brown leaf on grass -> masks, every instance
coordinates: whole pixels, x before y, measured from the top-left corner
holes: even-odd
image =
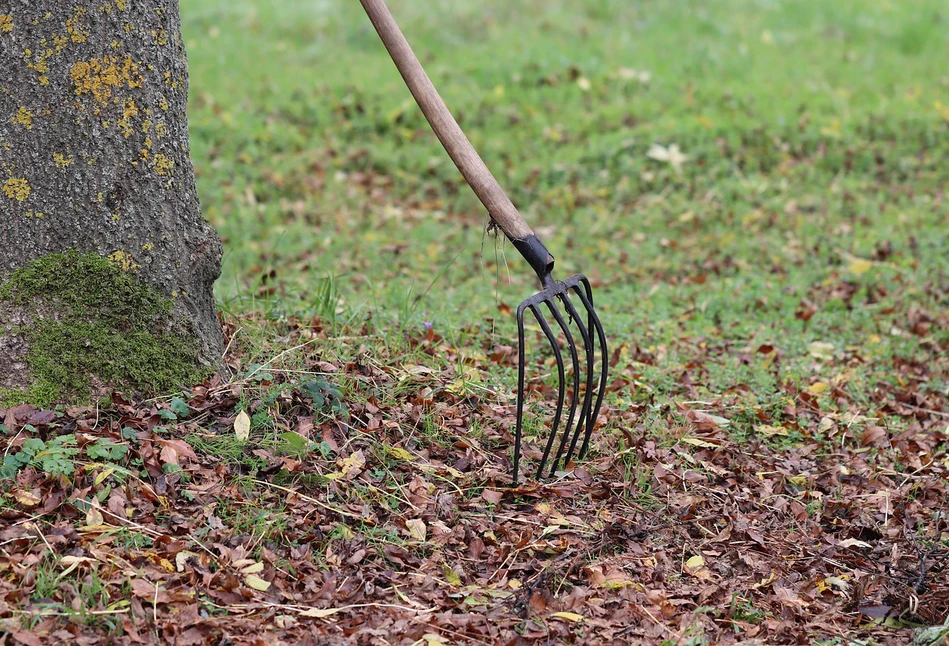
[[[18,428],[16,424],[16,418],[13,409],[7,409],[4,415],[4,424],[9,432],[12,433],[16,432]]]
[[[485,488],[482,492],[481,496],[485,500],[496,505],[500,503],[503,498],[503,493],[493,490]]]
[[[884,428],[876,425],[868,425],[861,434],[861,442],[863,446],[889,447],[888,431]]]
[[[179,457],[183,457],[192,460],[197,460],[198,458],[194,451],[186,441],[179,439],[167,439],[155,438],[155,441],[162,447],[160,455],[161,461],[166,464],[180,465]]]
[[[172,597],[167,590],[163,589],[160,585],[141,578],[133,578],[130,583],[131,588],[133,595],[142,599],[159,603],[169,603]]]
[[[34,413],[26,420],[26,424],[37,426],[45,425],[56,419],[56,415],[55,411],[49,410],[41,410]]]
[[[25,646],[43,646],[43,642],[38,635],[27,631],[14,630],[9,633],[15,643],[24,645]]]
[[[15,492],[15,498],[18,504],[24,507],[31,508],[37,506],[42,500],[39,496],[39,490],[28,491],[24,490],[19,490]]]

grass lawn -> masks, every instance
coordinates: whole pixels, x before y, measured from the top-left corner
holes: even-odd
[[[945,188],[949,179],[949,9],[942,0],[779,0],[391,1],[394,14],[465,132],[557,260],[557,275],[588,274],[611,349],[611,378],[590,455],[548,480],[511,483],[515,326],[511,310],[537,290],[536,279],[511,245],[486,232],[488,217],[438,144],[356,1],[180,0],[190,66],[192,151],[203,212],[225,240],[224,272],[217,286],[233,379],[212,379],[176,398],[65,411],[80,439],[43,450],[73,467],[68,510],[33,518],[40,539],[21,540],[22,563],[4,579],[29,592],[22,628],[184,643],[383,643],[942,644],[949,634],[949,613],[949,242]],[[557,378],[551,355],[534,342],[528,361],[534,391],[547,395]],[[19,490],[54,486],[45,457],[27,454]],[[546,440],[540,396],[528,416],[528,456]]]

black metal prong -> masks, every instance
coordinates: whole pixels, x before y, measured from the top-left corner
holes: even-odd
[[[523,436],[523,420],[526,397],[525,323],[524,312],[530,310],[551,347],[557,365],[558,385],[557,407],[537,472],[537,477],[542,478],[556,438],[561,437],[556,454],[550,462],[550,476],[554,475],[561,463],[566,466],[573,456],[582,435],[583,439],[578,455],[582,457],[586,455],[605,391],[608,368],[608,354],[605,335],[600,320],[593,307],[592,290],[587,278],[579,273],[563,282],[546,280],[542,291],[521,303],[517,310],[518,342],[518,374],[517,409],[513,471],[515,486],[517,481]],[[562,433],[560,431],[567,394],[565,361],[558,342],[559,338],[540,309],[543,304],[555,320],[571,358],[573,381],[569,407]],[[570,324],[575,325],[583,345],[586,372],[582,391],[580,378],[581,366],[577,345]],[[571,292],[580,299],[586,316],[582,315],[571,298]],[[598,385],[596,379],[597,349],[600,349]],[[557,301],[561,303],[566,313],[567,321]]]
[[[558,462],[562,456],[564,465],[569,464],[577,445],[579,438],[587,428],[592,400],[593,366],[591,362],[592,346],[592,339],[584,323],[583,319],[577,311],[569,297],[569,290],[565,284],[564,289],[558,296],[566,309],[571,319],[577,326],[583,343],[585,354],[586,371],[585,388],[583,394],[583,403],[580,409],[580,413],[575,429],[568,429],[564,436],[562,445],[557,457]],[[576,385],[574,396],[575,401],[579,401],[580,396],[579,387],[579,373],[575,381]],[[569,448],[565,455],[561,453],[569,436],[570,440]]]
[[[538,471],[538,477],[540,477],[550,453],[560,421],[562,415],[566,389],[565,384],[566,379],[563,357],[555,336],[546,320],[536,305],[530,307],[553,350],[557,366],[558,376],[558,401],[549,437],[544,450]],[[575,411],[571,409],[570,416],[571,420]],[[544,301],[544,303],[550,307],[549,301]],[[577,360],[575,355],[572,360]],[[572,422],[568,421],[568,425]]]
[[[518,481],[518,471],[521,447],[524,400],[525,394],[525,350],[524,309],[530,304],[526,301],[519,305],[516,314],[518,333],[518,378],[514,453],[513,462],[513,484],[516,488]]]
[[[546,304],[551,314],[556,321],[564,337],[565,345],[570,351],[573,381],[573,386],[570,398],[570,405],[566,423],[563,432],[560,436],[557,452],[551,463],[550,473],[551,477],[555,473],[576,418],[577,410],[580,368],[579,357],[574,339],[569,326],[552,297]],[[551,428],[550,441],[558,435],[558,428]],[[538,477],[542,477],[542,469],[546,465],[542,463],[538,471]]]
[[[605,333],[600,320],[593,306],[593,298],[591,285],[586,277],[578,274],[573,278],[585,288],[582,292],[574,283],[573,288],[580,298],[588,313],[590,325],[596,330],[600,352],[600,376],[595,403],[591,410],[586,433],[579,454],[580,459],[587,454],[594,424],[596,422],[605,392],[609,366],[609,359]],[[591,353],[589,358],[592,363],[594,358]]]

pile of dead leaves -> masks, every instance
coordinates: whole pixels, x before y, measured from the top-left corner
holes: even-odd
[[[0,616],[10,644],[93,643],[276,644],[763,643],[910,643],[918,627],[942,626],[949,616],[949,465],[946,398],[920,401],[893,391],[877,393],[890,414],[905,418],[903,430],[893,434],[870,418],[828,416],[813,407],[805,391],[795,395],[791,418],[823,430],[818,434],[762,422],[758,437],[738,444],[728,432],[727,405],[641,405],[603,410],[593,456],[544,483],[524,481],[512,489],[509,480],[512,409],[489,392],[472,392],[458,373],[361,359],[336,365],[314,359],[314,381],[259,367],[246,372],[254,378],[227,384],[216,378],[175,399],[144,402],[115,397],[112,407],[42,410],[26,405],[1,411],[4,451],[0,556]],[[670,438],[658,442],[639,423],[647,409],[667,417]],[[916,634],[916,644],[946,643],[948,627]],[[793,431],[803,439],[793,445],[772,441]],[[398,388],[402,395],[391,401],[375,395]],[[333,387],[344,375],[351,385],[346,394]]]

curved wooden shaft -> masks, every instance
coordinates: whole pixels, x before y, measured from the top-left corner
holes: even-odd
[[[523,240],[534,234],[467,138],[434,87],[392,16],[383,0],[360,0],[365,10],[418,105],[445,149],[470,186],[488,211],[492,218],[512,242]]]

